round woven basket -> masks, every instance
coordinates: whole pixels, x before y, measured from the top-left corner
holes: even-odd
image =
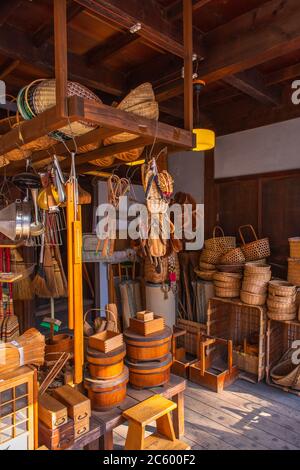
[[[242,290],[249,293],[264,295],[267,293],[267,283],[261,284],[249,281],[244,281],[242,285]]]
[[[300,286],[300,259],[290,258],[288,260],[288,282],[296,286]]]
[[[215,287],[226,289],[240,290],[241,286],[241,282],[239,281],[230,282],[226,282],[218,281],[214,280],[214,283]]]
[[[263,258],[267,258],[271,255],[270,251],[269,238],[259,239],[258,238],[255,231],[252,225],[246,225],[239,228],[239,233],[243,244],[241,248],[247,261],[251,261],[260,260]],[[243,228],[250,228],[251,231],[255,240],[249,243],[246,243],[242,232]]]
[[[219,272],[230,273],[243,273],[244,268],[244,264],[235,265],[218,265],[216,266]]]
[[[239,248],[235,248],[230,250],[221,257],[220,262],[222,264],[226,264],[224,265],[231,264],[242,264],[246,262],[245,257],[241,249]]]
[[[33,153],[29,150],[25,150],[17,148],[3,155],[4,158],[10,161],[18,161],[29,158],[32,154]]]
[[[240,290],[238,289],[228,289],[215,287],[215,294],[217,297],[226,298],[238,298],[240,294]]]
[[[206,281],[213,281],[213,277],[216,272],[217,271],[212,271],[198,270],[197,268],[193,270],[199,278]]]
[[[144,150],[144,147],[140,147],[142,148],[132,149],[132,150],[120,153],[114,155],[114,157],[123,162],[133,162],[138,160],[142,154]]]
[[[271,266],[266,264],[260,263],[252,263],[250,262],[245,264],[245,273],[250,274],[269,274],[271,270]]]
[[[209,271],[213,271],[217,272],[216,271],[215,265],[207,263],[200,261],[199,266],[200,270]]]
[[[78,146],[77,153],[80,154],[86,153],[99,149],[101,146],[102,141],[100,139],[99,141],[92,143],[80,146],[79,148]]]
[[[115,158],[112,156],[108,156],[95,160],[91,161],[90,163],[98,167],[107,168],[113,165]]]
[[[280,296],[284,297],[295,296],[297,292],[297,290],[296,286],[295,286],[290,283],[286,281],[282,281],[274,280],[275,281],[270,281],[268,286],[269,288],[269,294],[275,296]]]
[[[267,296],[263,294],[257,294],[246,292],[243,290],[241,290],[240,295],[241,300],[242,302],[250,305],[254,305],[261,306],[265,304]]]
[[[205,248],[214,251],[220,255],[222,255],[228,251],[232,249],[236,248],[236,238],[234,237],[229,236],[225,236],[223,229],[219,226],[216,226],[213,231],[213,238],[209,239],[205,241]],[[221,231],[221,236],[217,237],[216,235],[217,231]]]
[[[295,298],[290,298],[292,299],[284,302],[281,300],[275,300],[277,299],[291,299],[288,297],[278,297],[275,299],[275,297],[268,297],[267,304],[270,310],[279,310],[292,311],[296,311],[297,309]]]
[[[269,309],[268,308],[267,314],[268,318],[272,320],[283,321],[292,321],[296,319],[297,315],[297,313],[295,312],[287,313],[280,311],[272,311]]]
[[[226,282],[235,281],[239,281],[242,279],[242,275],[238,273],[217,273],[216,275],[215,273],[214,279],[217,281]]]
[[[300,237],[294,237],[288,239],[290,247],[290,257],[293,258],[300,258]]]
[[[200,256],[200,261],[206,263],[215,265],[219,263],[220,257],[220,256],[219,252],[205,248],[204,248]]]
[[[246,271],[244,274],[244,280],[252,282],[260,283],[260,284],[264,283],[268,283],[271,279],[272,275],[271,276],[271,272],[266,274],[259,274],[261,273],[253,274],[248,274]]]

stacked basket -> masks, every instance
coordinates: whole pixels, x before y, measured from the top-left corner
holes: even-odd
[[[271,253],[270,252],[269,238],[258,239],[255,231],[252,225],[246,225],[239,228],[239,232],[242,243],[241,249],[244,255],[247,262],[264,260],[264,259],[269,257]],[[243,232],[245,228],[249,229],[252,233],[254,240],[246,244]]]
[[[205,280],[213,280],[214,276],[217,271],[217,266],[220,262],[223,255],[236,248],[236,238],[229,236],[225,236],[223,229],[218,226],[213,229],[213,238],[206,240],[200,258],[199,270],[196,270],[197,275],[201,278]],[[221,234],[221,236],[216,236],[218,230]]]
[[[235,298],[239,297],[240,293],[241,285],[242,275],[237,273],[227,273],[216,273],[213,278],[214,282],[215,290],[215,296],[222,298]]]
[[[290,256],[288,259],[288,282],[296,286],[300,286],[300,237],[289,238],[290,252]]]
[[[284,281],[277,280],[279,281],[271,281],[269,284],[267,306],[268,304],[268,317],[273,320],[288,321],[295,320],[297,316],[297,305],[296,301],[297,287],[288,282]]]
[[[267,292],[268,284],[271,278],[271,268],[268,264],[258,263],[253,262],[251,263],[246,263],[244,273],[242,288],[240,295],[242,302],[251,305],[256,305],[261,306],[265,304],[267,296]]]

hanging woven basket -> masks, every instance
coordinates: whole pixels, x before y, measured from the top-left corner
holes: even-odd
[[[258,238],[255,231],[252,225],[246,225],[239,228],[239,233],[243,244],[241,248],[247,261],[253,261],[260,260],[264,258],[267,258],[271,255],[270,251],[269,238],[259,239]],[[250,228],[251,231],[255,240],[249,243],[246,243],[242,232],[243,228]]]

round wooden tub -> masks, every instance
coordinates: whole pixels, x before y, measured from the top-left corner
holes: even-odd
[[[89,368],[90,376],[97,379],[104,380],[116,378],[122,374],[124,367],[124,358],[126,354],[126,347],[123,343],[122,347],[107,353],[100,352],[100,351],[89,348],[87,348],[87,359]]]
[[[124,369],[121,375],[113,379],[109,380],[99,380],[93,379],[89,376],[86,376],[84,382],[84,386],[88,392],[88,396],[91,401],[91,405],[93,410],[98,411],[105,411],[110,409],[121,404],[125,400],[126,396],[127,388],[127,384],[129,379],[129,375],[128,368],[124,366]]]
[[[139,389],[150,388],[163,385],[169,381],[170,377],[170,371],[172,364],[172,355],[168,354],[162,361],[155,361],[144,363],[134,363],[127,359],[126,358],[125,363],[129,370],[129,381],[131,385],[135,388]]]
[[[162,331],[145,336],[138,335],[138,334],[128,329],[124,332],[124,337],[126,344],[127,356],[130,360],[138,362],[142,362],[160,360],[164,358],[171,350],[171,345],[172,333],[170,327],[165,327]]]

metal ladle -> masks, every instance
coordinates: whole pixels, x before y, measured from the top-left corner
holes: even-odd
[[[34,207],[35,217],[35,221],[30,224],[30,235],[34,237],[37,237],[43,234],[45,229],[44,230],[44,226],[41,221],[40,223],[38,212],[38,203],[37,205],[38,193],[39,192],[38,188],[30,188]]]

